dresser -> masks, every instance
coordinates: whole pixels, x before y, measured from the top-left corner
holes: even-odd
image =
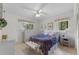
[[[60,45],[62,45],[64,47],[75,48],[75,38],[71,36],[67,35],[61,35],[60,38]]]
[[[70,47],[70,40],[67,36],[63,35],[62,35],[60,40],[60,44],[65,47]]]

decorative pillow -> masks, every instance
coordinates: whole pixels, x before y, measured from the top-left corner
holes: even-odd
[[[52,32],[52,31],[48,33],[49,36],[53,36],[56,32]]]
[[[48,35],[47,31],[46,33],[45,31],[44,35]]]

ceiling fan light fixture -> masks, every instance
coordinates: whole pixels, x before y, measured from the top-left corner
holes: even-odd
[[[39,17],[40,17],[40,14],[37,14],[34,16]]]

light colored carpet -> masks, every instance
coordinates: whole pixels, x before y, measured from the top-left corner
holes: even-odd
[[[30,49],[27,45],[20,43],[22,44],[18,44],[18,46],[16,43],[15,50],[15,54],[18,55],[39,55],[41,54],[35,51],[36,50]]]
[[[15,42],[12,40],[8,41],[4,41],[0,42],[0,55],[14,55],[15,52],[14,45]]]
[[[39,55],[39,53],[37,53],[37,52],[33,50],[28,48],[28,46],[22,43],[18,44],[16,44],[15,49],[16,47],[15,51],[16,50],[15,54],[18,55]],[[57,48],[53,51],[51,50],[49,55],[74,55],[75,53],[68,52],[68,51],[62,48],[59,47]]]

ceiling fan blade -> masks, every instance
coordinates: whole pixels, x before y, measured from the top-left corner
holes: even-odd
[[[39,8],[38,10],[42,10],[47,4],[48,3],[42,3]]]
[[[33,9],[28,7],[21,6],[21,8],[26,9],[32,11],[37,11]]]
[[[46,15],[47,15],[49,14],[45,12],[41,12],[41,14]]]

